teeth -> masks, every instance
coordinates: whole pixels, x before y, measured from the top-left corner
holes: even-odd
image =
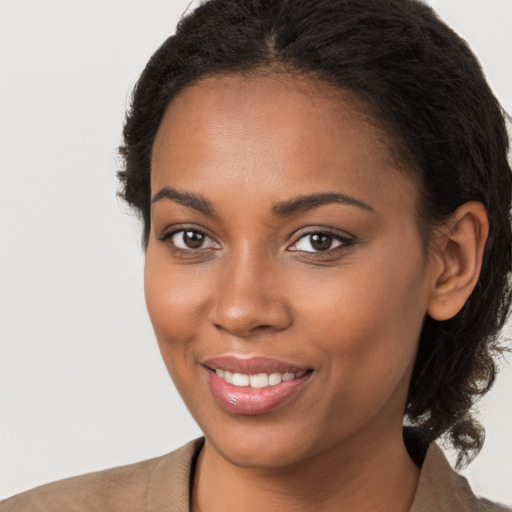
[[[249,386],[250,380],[250,376],[245,374],[235,373],[233,375],[233,380],[232,384],[236,386],[240,386],[241,387],[245,386]]]
[[[269,384],[269,376],[264,373],[260,373],[262,374],[250,375],[250,387],[255,388],[260,388],[267,387]]]
[[[281,383],[282,379],[282,374],[278,373],[273,373],[269,375],[269,385],[275,385]]]
[[[296,373],[287,372],[282,374],[280,373],[274,373],[270,374],[262,373],[250,375],[239,373],[233,373],[226,370],[216,369],[215,371],[218,376],[227,382],[236,386],[243,387],[262,388],[279,384],[285,382],[293,380],[304,375],[307,371],[303,371]]]

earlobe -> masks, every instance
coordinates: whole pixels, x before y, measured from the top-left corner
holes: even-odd
[[[428,305],[428,314],[433,318],[440,321],[447,320],[453,317],[460,311],[472,292],[479,278],[485,244],[487,239],[489,226],[486,210],[481,203],[474,201],[462,204],[452,215],[440,230],[439,235],[434,242],[438,261],[434,278],[434,284]]]

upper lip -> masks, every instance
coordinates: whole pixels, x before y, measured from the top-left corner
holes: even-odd
[[[213,370],[218,369],[226,370],[235,373],[249,374],[250,375],[261,373],[297,373],[309,370],[310,368],[294,363],[259,356],[244,358],[237,356],[228,355],[224,356],[219,356],[206,359],[200,364]]]

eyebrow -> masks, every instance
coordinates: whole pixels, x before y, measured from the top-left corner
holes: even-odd
[[[153,204],[164,199],[170,200],[178,203],[182,205],[193,209],[207,216],[215,216],[216,212],[212,202],[202,196],[201,195],[189,192],[181,192],[170,187],[164,187],[152,198],[151,203]]]
[[[272,208],[272,212],[274,216],[285,217],[293,215],[297,213],[307,211],[325,205],[336,203],[359,207],[367,211],[374,213],[375,209],[365,203],[346,194],[340,193],[317,193],[319,194],[304,195],[281,202],[275,204]]]
[[[272,214],[277,217],[285,217],[300,213],[325,205],[337,203],[351,206],[355,206],[370,212],[375,212],[374,208],[365,203],[346,194],[342,193],[316,193],[318,194],[303,195],[274,204],[272,208]],[[164,199],[170,200],[195,210],[207,216],[216,216],[216,211],[213,203],[201,195],[189,192],[182,192],[170,187],[164,187],[152,198],[151,203],[153,204]]]

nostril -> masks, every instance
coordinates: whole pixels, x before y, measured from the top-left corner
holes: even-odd
[[[253,328],[253,330],[263,330],[272,328],[273,327],[269,324],[261,324],[263,325],[259,325]]]
[[[251,325],[231,324],[225,322],[219,323],[214,321],[214,325],[218,330],[230,333],[239,337],[246,337],[251,336],[258,333],[262,333],[267,331],[271,331],[276,328],[270,324]]]

